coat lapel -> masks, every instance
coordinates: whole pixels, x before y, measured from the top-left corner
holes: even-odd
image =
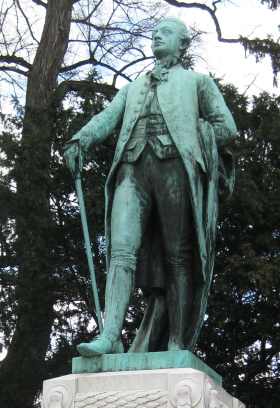
[[[198,120],[198,113],[197,92],[196,83],[191,72],[185,70],[181,66],[170,69],[169,77],[167,82],[162,82],[158,87],[158,98],[161,110],[172,138],[183,159],[195,161],[199,163],[203,171],[205,171],[204,162],[201,153],[201,149],[199,145],[197,132]]]

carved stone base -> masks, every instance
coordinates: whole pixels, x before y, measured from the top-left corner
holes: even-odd
[[[42,408],[166,408],[245,408],[244,404],[231,396],[219,385],[203,372],[187,368],[168,369],[105,373],[81,374],[73,374],[45,381],[43,388]]]

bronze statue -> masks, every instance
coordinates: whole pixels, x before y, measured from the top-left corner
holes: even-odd
[[[224,147],[236,138],[236,126],[220,92],[210,77],[183,68],[180,60],[190,41],[188,30],[180,20],[168,17],[157,25],[153,33],[152,48],[156,61],[154,69],[121,89],[107,108],[93,118],[74,136],[64,155],[69,166],[73,171],[79,148],[85,153],[93,144],[104,141],[121,121],[122,125],[113,162],[106,185],[106,227],[108,275],[106,288],[104,332],[90,343],[83,343],[78,346],[80,354],[85,356],[122,351],[121,332],[131,294],[135,286],[142,288],[148,299],[146,313],[129,352],[193,349],[203,322],[214,263],[218,197],[218,177],[221,172],[225,183],[231,188],[233,179],[230,169],[230,156],[223,155]]]

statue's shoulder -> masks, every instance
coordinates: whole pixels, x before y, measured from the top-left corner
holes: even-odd
[[[203,82],[205,79],[207,82],[208,78],[210,81],[211,79],[208,75],[198,72],[194,71],[190,69],[186,69],[181,66],[177,69],[178,74],[187,79],[190,80],[190,79],[197,82]]]
[[[211,86],[214,82],[213,78],[212,77],[208,75],[203,73],[199,73],[194,71],[192,71],[195,77],[198,84],[202,86]]]
[[[217,88],[216,84],[213,78],[210,76],[206,74],[197,72],[190,70],[184,70],[185,72],[186,82],[189,83],[191,82],[194,83],[199,93],[200,92],[216,92]]]
[[[146,83],[149,83],[150,79],[150,75],[151,71],[149,71],[140,76],[136,79],[130,83],[131,87],[137,87],[142,85]]]
[[[149,86],[149,75],[145,74],[143,75],[142,75],[138,78],[130,82],[127,86],[127,90],[128,98],[132,99],[141,92],[144,88]]]

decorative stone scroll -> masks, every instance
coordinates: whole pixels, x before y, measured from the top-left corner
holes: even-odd
[[[170,396],[170,400],[175,408],[192,408],[198,406],[202,398],[202,391],[200,388],[199,380],[198,382],[193,376],[185,376],[185,378],[176,384],[173,391]]]
[[[54,386],[50,388],[44,393],[43,394],[43,408],[71,408],[73,405],[73,396],[70,388],[65,385],[57,385],[55,384]]]

